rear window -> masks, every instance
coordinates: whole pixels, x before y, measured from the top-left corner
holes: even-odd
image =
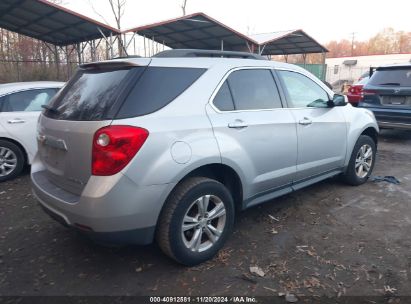
[[[50,104],[51,110],[46,110],[45,115],[54,119],[91,121],[96,120],[116,119],[134,117],[148,114],[154,112],[168,104],[183,92],[203,74],[206,69],[188,68],[154,67],[135,67],[126,69],[81,71],[71,80],[67,86]]]
[[[121,90],[122,83],[130,73],[131,69],[122,69],[118,70],[81,70],[72,78],[68,84],[58,96],[50,102],[50,107],[54,110],[47,110],[45,113],[46,116],[56,119],[65,120],[101,120],[106,118],[107,114],[113,106],[117,99]]]
[[[402,69],[382,69],[375,71],[371,78],[369,83],[377,86],[384,85],[391,86],[389,85],[396,86],[411,87],[411,68],[406,68]]]

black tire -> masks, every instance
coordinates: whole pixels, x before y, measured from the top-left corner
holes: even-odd
[[[156,238],[157,242],[164,253],[179,263],[189,266],[193,266],[211,259],[221,248],[232,231],[234,222],[235,212],[234,204],[232,196],[225,186],[219,182],[205,177],[195,177],[187,179],[179,184],[170,195],[165,204],[159,218],[156,234]],[[220,236],[211,247],[201,252],[191,250],[186,246],[185,239],[185,235],[182,230],[183,220],[186,214],[192,208],[194,201],[206,195],[210,195],[221,200],[225,208],[225,223]],[[196,227],[192,229],[184,233],[193,233],[193,240]],[[202,231],[208,228],[198,228]],[[212,203],[208,208],[212,208]],[[204,239],[200,238],[200,242]],[[211,239],[206,241],[210,242]]]
[[[5,175],[3,176],[0,175],[0,182],[6,181],[14,178],[20,174],[24,168],[25,162],[24,152],[21,149],[21,148],[12,142],[5,140],[0,140],[0,150],[3,148],[7,149],[13,152],[17,160],[15,168],[11,171]],[[0,155],[0,168],[2,163],[2,159],[4,155]],[[0,169],[0,174],[4,173]]]
[[[376,158],[376,145],[372,138],[366,135],[361,135],[358,139],[356,143],[352,152],[348,166],[345,173],[343,175],[343,179],[346,183],[351,185],[356,186],[360,185],[366,182],[371,174],[375,164]],[[360,148],[367,144],[372,150],[372,159],[369,171],[367,173],[365,176],[359,176],[356,171],[356,162],[357,156],[360,152]]]

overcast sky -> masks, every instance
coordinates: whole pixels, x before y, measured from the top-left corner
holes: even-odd
[[[201,11],[229,26],[243,33],[255,34],[294,29],[302,29],[321,43],[325,43],[331,40],[351,39],[351,33],[355,31],[357,40],[365,40],[384,28],[392,27],[396,30],[411,31],[411,0],[374,1],[370,0],[345,0],[341,1],[323,0],[254,0],[250,1],[234,0],[188,0],[186,9],[188,14]],[[181,4],[183,0],[128,0],[122,24],[122,29],[129,28],[177,17],[182,16]],[[101,17],[95,14],[89,3],[92,2],[95,8],[108,21],[111,26],[116,26],[107,0],[64,0],[64,6],[82,14],[101,21]]]

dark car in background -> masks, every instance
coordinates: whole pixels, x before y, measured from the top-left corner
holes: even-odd
[[[372,110],[380,127],[391,128],[411,129],[411,64],[401,64],[381,67],[377,68],[363,88],[362,99],[358,106]]]

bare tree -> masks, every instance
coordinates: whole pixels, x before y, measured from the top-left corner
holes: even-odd
[[[127,0],[106,0],[108,1],[115,20],[117,29],[121,30],[121,21],[125,11],[126,3],[127,5]],[[120,56],[124,55],[124,46],[122,38],[120,34],[117,38],[119,54]],[[103,19],[105,23],[109,24],[102,14],[101,15],[93,5],[91,0],[88,0],[88,1],[92,8],[94,12],[98,15]]]
[[[186,10],[187,0],[183,0],[183,2],[181,6],[183,12],[183,16],[187,15],[186,14]]]

